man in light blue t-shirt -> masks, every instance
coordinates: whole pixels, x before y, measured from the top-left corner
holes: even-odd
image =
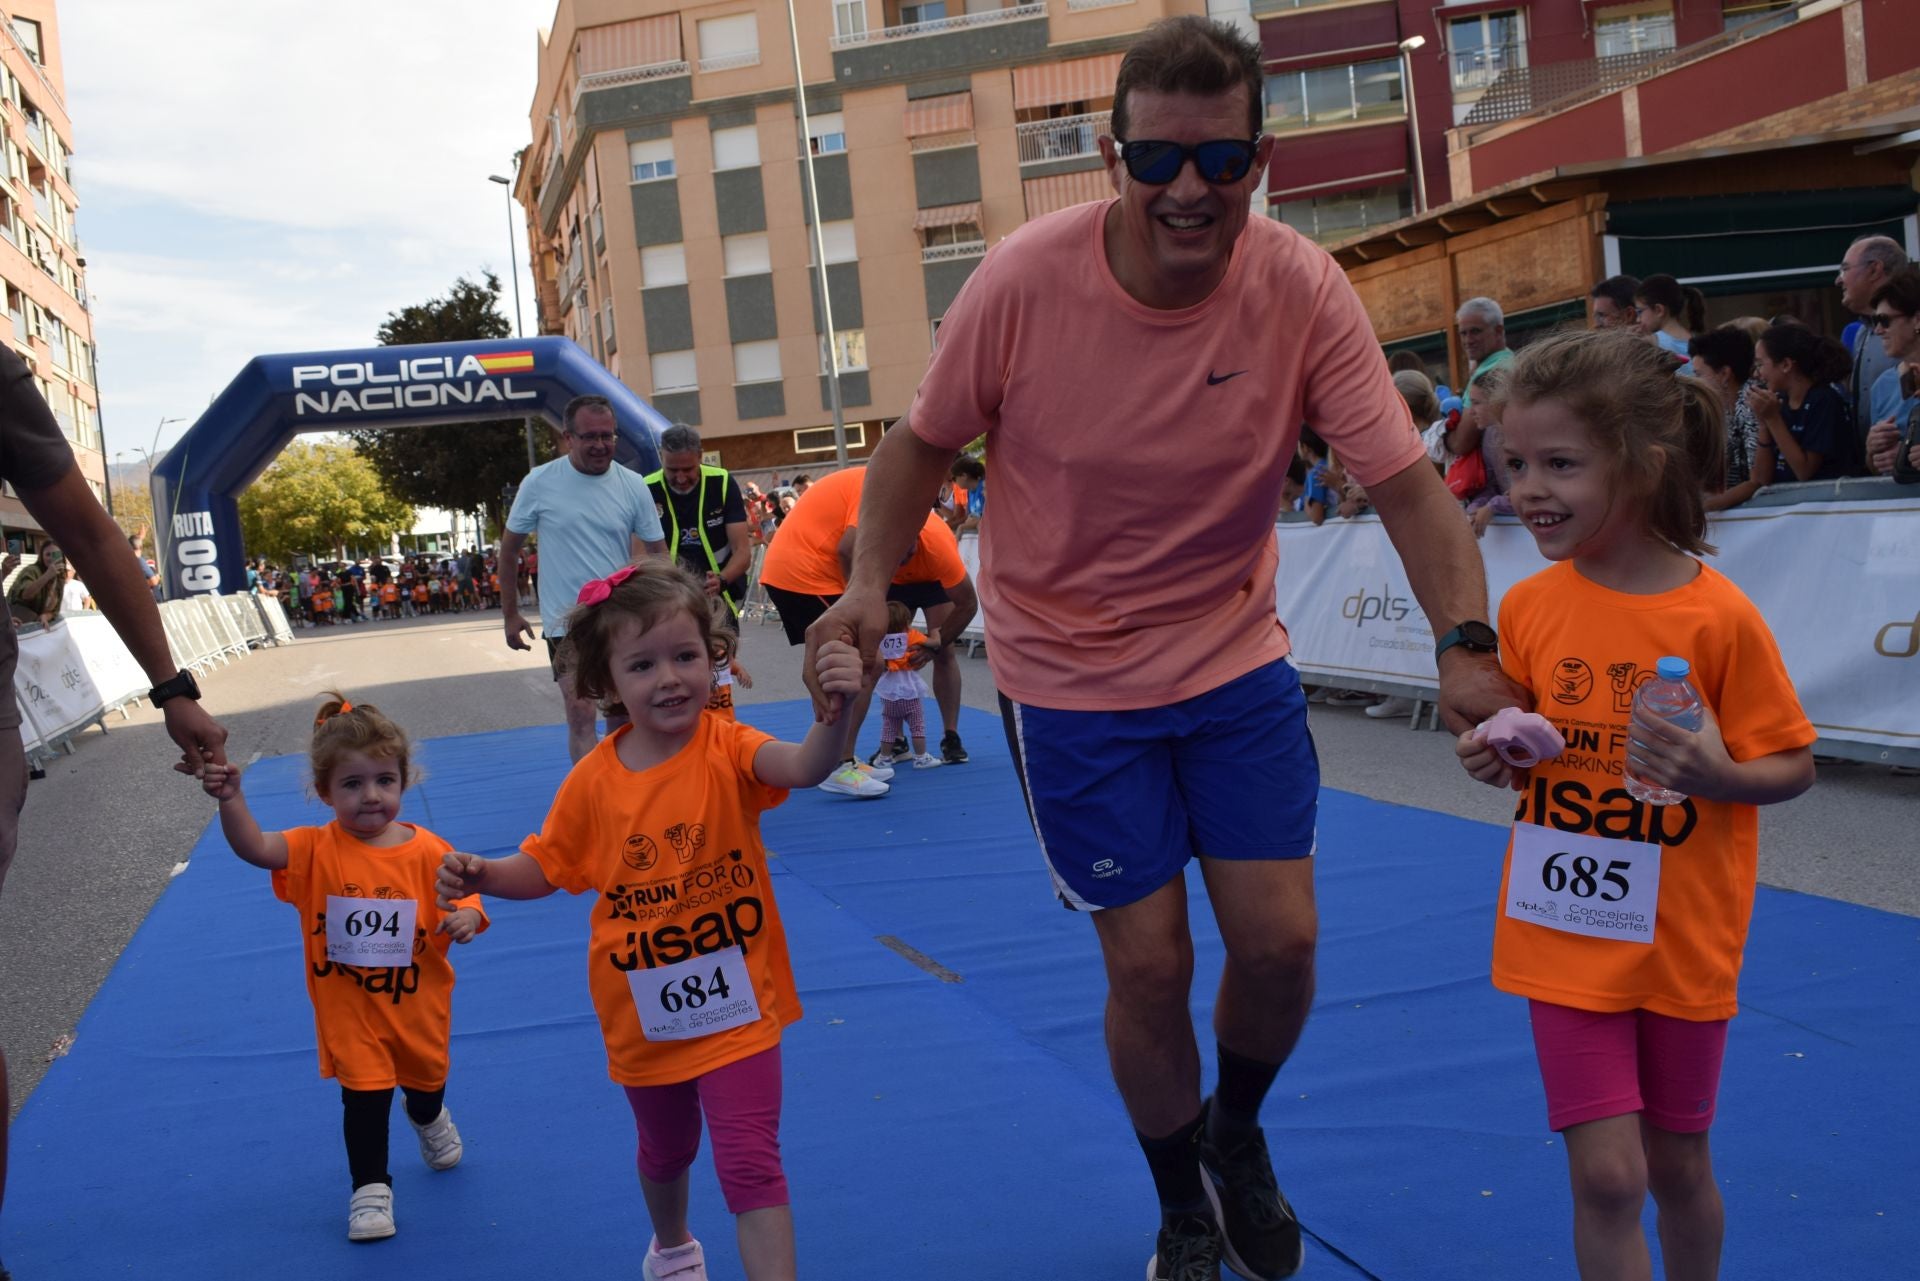
[[[622,567],[641,553],[665,553],[665,540],[652,496],[642,476],[613,462],[617,436],[615,413],[604,396],[578,396],[566,405],[562,435],[567,455],[533,469],[520,484],[501,539],[498,572],[502,583],[517,583],[521,554],[529,534],[539,534],[541,622],[555,679],[559,681],[566,618],[584,584]],[[577,762],[597,743],[596,704],[574,696],[569,682],[561,682],[571,758]],[[516,592],[503,593],[506,641],[512,649],[531,649],[532,628],[519,609]],[[610,729],[626,718],[608,715]]]

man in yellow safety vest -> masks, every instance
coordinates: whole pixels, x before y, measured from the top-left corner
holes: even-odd
[[[701,463],[701,439],[695,428],[677,423],[661,434],[659,448],[663,468],[646,476],[672,555],[705,583],[708,594],[726,599],[730,616],[737,620],[747,589],[747,576],[751,563],[747,517],[741,486],[722,468]]]

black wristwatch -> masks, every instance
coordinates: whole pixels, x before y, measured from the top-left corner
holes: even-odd
[[[1451,648],[1459,646],[1476,653],[1489,654],[1497,653],[1498,645],[1497,634],[1491,626],[1482,621],[1470,620],[1461,623],[1442,636],[1436,644],[1435,652],[1436,660]]]
[[[149,701],[157,708],[174,697],[185,697],[197,701],[201,698],[201,692],[190,670],[180,669],[175,676],[153,687],[149,693]]]

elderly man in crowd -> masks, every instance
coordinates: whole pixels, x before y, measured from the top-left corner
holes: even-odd
[[[1868,321],[1857,342],[1847,390],[1856,430],[1864,437],[1870,425],[1883,420],[1899,398],[1895,389],[1897,360],[1887,351],[1882,333],[1872,326],[1873,298],[1898,270],[1908,265],[1907,255],[1895,241],[1885,236],[1869,236],[1856,239],[1845,253],[1836,282],[1841,291],[1843,304],[1849,314]]]
[[[887,625],[886,590],[960,449],[984,433],[994,469],[994,517],[982,525],[982,576],[994,633],[989,652],[1014,761],[1057,897],[1088,916],[1109,976],[1105,1021],[1111,1068],[1158,1195],[1161,1224],[1147,1274],[1154,1281],[1213,1281],[1223,1260],[1245,1277],[1271,1281],[1301,1266],[1301,1231],[1276,1183],[1258,1113],[1305,1022],[1313,995],[1318,771],[1276,601],[1275,516],[1302,420],[1315,424],[1374,502],[1435,632],[1442,712],[1457,733],[1522,697],[1500,671],[1476,542],[1423,452],[1356,293],[1327,254],[1276,220],[1248,216],[1274,145],[1262,132],[1262,53],[1233,27],[1190,16],[1156,23],[1124,55],[1113,94],[1111,134],[1098,140],[1116,198],[1048,214],[992,248],[953,304],[910,412],[874,451],[844,594],[808,628],[808,654],[832,639],[856,643],[872,666]],[[1214,1011],[1219,1083],[1205,1105],[1190,1002],[1195,963],[1185,866],[1197,860],[1227,955]],[[1506,344],[1476,318],[1478,360]],[[809,676],[819,716],[842,710]]]
[[[698,430],[684,424],[673,424],[658,439],[662,468],[646,477],[667,542],[677,560],[705,584],[708,595],[725,600],[729,619],[736,624],[747,589],[747,575],[751,565],[750,536],[746,500],[738,481],[722,468],[701,463],[702,443]]]
[[[1513,353],[1508,345],[1503,312],[1498,303],[1487,297],[1475,297],[1464,302],[1456,312],[1456,328],[1460,346],[1469,370],[1461,397],[1464,407],[1459,421],[1446,433],[1446,447],[1452,454],[1463,457],[1480,448],[1486,425],[1480,416],[1486,400],[1485,394],[1479,396],[1480,405],[1476,406],[1476,385],[1481,378],[1513,358]]]
[[[542,627],[552,671],[564,703],[570,757],[577,762],[597,744],[597,709],[593,700],[576,696],[571,680],[565,680],[565,621],[584,583],[619,569],[642,552],[662,553],[666,546],[651,491],[638,474],[613,462],[617,433],[615,413],[605,396],[587,395],[574,398],[565,408],[560,432],[565,455],[533,469],[520,484],[500,540],[499,573],[503,582],[515,582],[529,535],[538,534],[544,582],[538,582]],[[505,635],[510,649],[531,649],[532,628],[520,611],[517,593],[503,594]],[[609,714],[609,728],[625,722],[624,715]]]

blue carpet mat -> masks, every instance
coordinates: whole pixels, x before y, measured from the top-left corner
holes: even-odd
[[[213,825],[143,926],[16,1124],[2,1252],[19,1279],[387,1277],[422,1268],[475,1278],[636,1278],[648,1233],[632,1170],[631,1118],[605,1067],[582,973],[584,901],[491,904],[496,927],[456,955],[454,1066],[447,1097],[468,1143],[462,1167],[430,1175],[397,1115],[392,1146],[399,1236],[358,1248],[343,1238],[347,1189],[337,1088],[318,1079],[290,909],[272,900],[265,875],[233,858]],[[994,717],[967,712],[968,766],[899,774],[892,797],[869,804],[799,793],[764,823],[807,1016],[788,1033],[785,1141],[804,1273],[833,1281],[1136,1278],[1151,1247],[1152,1191],[1109,1077],[1100,1027],[1104,983],[1090,926],[1053,903]],[[1281,1180],[1312,1234],[1305,1276],[1434,1281],[1572,1277],[1564,1155],[1546,1125],[1522,1003],[1492,991],[1485,976],[1501,840],[1498,828],[1327,791],[1322,810],[1320,987],[1312,1022],[1264,1113]],[[1715,1148],[1728,1210],[1727,1278],[1907,1276],[1920,1249],[1912,1064],[1920,1058],[1920,920],[1763,889],[1729,1048]],[[536,827],[565,769],[558,727],[430,741],[406,815],[466,849],[498,855]],[[269,828],[324,820],[326,812],[302,796],[304,760],[281,757],[248,772],[251,805]],[[694,1168],[693,1217],[716,1279],[741,1276],[727,1216],[705,1156]],[[1221,948],[1195,876],[1196,1021],[1205,1036]],[[745,707],[745,717],[787,738],[805,732],[803,705]]]

